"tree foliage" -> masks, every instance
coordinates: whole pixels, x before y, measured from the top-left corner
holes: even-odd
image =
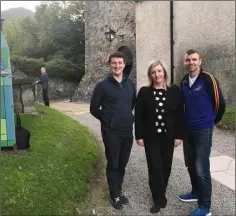
[[[62,57],[58,56],[49,61],[45,62],[42,58],[40,59],[31,58],[16,56],[12,55],[14,56],[11,56],[11,61],[15,67],[19,70],[24,72],[27,76],[32,77],[38,77],[40,74],[40,67],[45,66],[47,69],[49,77],[55,77],[64,79],[70,81],[76,81],[81,79],[83,74],[83,68],[80,68],[79,66],[72,62]]]
[[[84,73],[84,54],[85,50],[84,25],[84,11],[83,9],[84,5],[83,1],[51,1],[47,2],[43,1],[36,8],[34,19],[27,17],[8,21],[3,27],[3,31],[7,40],[11,54],[19,57],[17,61],[19,62],[19,59],[24,59],[24,64],[27,68],[25,58],[34,59],[41,59],[40,63],[43,59],[44,64],[54,65],[52,68],[56,70],[61,71],[59,67],[55,67],[56,62],[60,65],[63,61],[70,69],[67,70],[63,65],[63,73],[68,73],[67,76],[72,76],[71,71],[75,71],[77,67],[77,73],[74,77],[81,78]],[[51,73],[55,75],[62,72]]]

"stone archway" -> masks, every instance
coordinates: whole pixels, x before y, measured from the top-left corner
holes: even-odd
[[[131,50],[126,46],[124,46],[120,47],[117,51],[118,51],[122,52],[125,56],[126,60],[126,65],[124,69],[124,75],[125,73],[128,77],[129,76],[133,65],[133,55]]]

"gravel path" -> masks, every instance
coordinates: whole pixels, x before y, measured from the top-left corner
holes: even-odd
[[[97,206],[91,206],[91,209],[88,209],[88,214],[96,213],[94,215],[101,215],[100,212],[104,212],[104,208],[109,215],[150,215],[149,210],[152,203],[151,196],[148,184],[148,180],[146,160],[143,147],[138,147],[134,142],[131,154],[129,164],[128,162],[123,188],[125,193],[130,200],[130,204],[126,206],[120,211],[116,210],[111,207]],[[172,171],[167,192],[167,196],[168,202],[167,207],[157,214],[155,215],[186,215],[197,206],[195,203],[186,204],[181,202],[177,199],[177,195],[190,190],[190,181],[184,164],[179,158],[174,158]],[[211,209],[213,215],[235,215],[235,192],[213,180],[212,211]],[[235,158],[234,154],[235,150],[235,140],[233,134],[226,133],[219,130],[215,130],[214,136],[213,149],[223,154],[226,154],[231,157]],[[67,114],[72,118],[78,121],[87,127],[101,140],[100,129],[100,123],[88,113],[83,115]]]
[[[226,131],[218,130],[220,129],[216,129],[214,130],[213,141],[213,149],[223,154],[235,159],[235,134]]]

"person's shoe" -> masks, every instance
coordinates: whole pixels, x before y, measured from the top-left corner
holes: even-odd
[[[150,213],[155,214],[153,213],[158,213],[160,211],[160,207],[158,205],[154,204],[153,205],[150,209]]]
[[[110,200],[112,205],[115,209],[119,209],[118,210],[122,208],[123,206],[121,202],[120,197],[118,197]]]
[[[190,216],[211,216],[212,215],[210,211],[206,209],[200,208],[195,209],[193,212],[192,212],[188,215]]]
[[[125,205],[129,203],[129,201],[127,197],[125,195],[121,194],[120,197],[120,199],[121,203]]]
[[[188,194],[182,194],[178,196],[179,200],[183,201],[184,202],[194,202],[198,201],[198,197],[195,195],[191,193],[186,193]]]

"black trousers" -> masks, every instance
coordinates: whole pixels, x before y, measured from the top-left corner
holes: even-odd
[[[166,208],[167,200],[165,195],[168,182],[171,171],[173,156],[174,146],[173,142],[168,141],[165,134],[159,134],[161,135],[156,135],[155,138],[151,139],[145,139],[144,142],[147,162],[148,168],[149,179],[149,183],[152,195],[153,201],[157,205],[162,208]]]
[[[105,153],[107,161],[107,165],[106,170],[107,180],[109,188],[110,193],[110,197],[113,198],[119,197],[122,191],[122,186],[125,173],[125,169],[129,159],[133,143],[133,139],[132,130],[128,133],[124,134],[118,134],[114,132],[112,132],[106,129],[102,128],[101,131],[102,132],[102,136],[105,148]]]
[[[45,106],[49,106],[49,102],[48,93],[48,89],[43,89],[43,99]]]

